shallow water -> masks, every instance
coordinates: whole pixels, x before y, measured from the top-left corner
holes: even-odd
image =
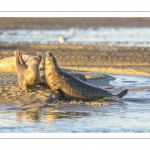
[[[60,133],[76,132],[80,133],[89,132],[98,133],[105,132],[103,133],[112,132],[122,132],[120,133],[127,132],[150,132],[150,127],[149,129],[150,121],[150,95],[149,97],[150,86],[148,86],[150,79],[149,77],[135,76],[111,75],[117,79],[111,80],[110,83],[114,88],[110,90],[114,93],[118,93],[125,88],[129,88],[129,93],[121,100],[125,103],[111,102],[105,102],[101,105],[85,105],[85,103],[80,103],[82,104],[77,103],[63,104],[64,108],[63,106],[59,109],[54,108],[50,110],[51,106],[48,108],[42,108],[37,111],[32,111],[20,110],[14,109],[19,107],[18,105],[7,103],[2,103],[0,107],[0,132],[28,132],[32,133],[34,132],[38,133],[40,132],[45,133],[49,132]]]
[[[93,27],[86,29],[81,29],[71,28],[66,30],[62,29],[56,30],[9,30],[0,30],[0,43],[11,44],[58,44],[57,38],[58,36],[62,36],[65,40],[65,44],[80,44],[101,45],[105,45],[114,46],[112,45],[119,46],[141,46],[146,47],[150,46],[150,40],[149,42],[150,36],[150,28],[146,27],[142,27],[138,28],[137,27],[129,28],[120,28],[122,27],[117,28],[109,27],[92,28]]]

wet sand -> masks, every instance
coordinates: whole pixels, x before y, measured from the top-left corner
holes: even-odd
[[[84,45],[86,46],[80,45],[22,45],[24,44],[16,45],[4,45],[6,44],[0,46],[0,55],[1,59],[9,56],[13,56],[13,51],[17,48],[21,49],[22,54],[36,55],[38,53],[42,53],[44,56],[47,51],[51,51],[56,57],[61,68],[65,70],[71,74],[77,74],[79,73],[84,75],[88,82],[104,88],[108,88],[110,90],[114,88],[109,84],[110,80],[116,79],[106,74],[112,73],[115,74],[122,74],[135,75],[150,76],[149,65],[150,67],[150,62],[149,58],[150,52],[150,48],[142,47],[130,47],[108,46],[98,46]],[[14,73],[4,72],[1,69],[0,76],[0,102],[14,102],[20,105],[19,109],[33,109],[46,108],[50,107],[51,103],[54,102],[59,103],[60,99],[59,100],[60,95],[56,94],[52,100],[50,96],[51,94],[48,89],[44,91],[40,86],[32,90],[27,93],[21,93],[21,90],[18,85],[17,80],[17,76],[15,72]],[[98,76],[91,72],[96,72],[100,73]],[[63,107],[62,106],[57,107]]]
[[[71,101],[65,101],[62,99],[60,99],[60,93],[52,94],[49,89],[44,89],[40,86],[38,86],[34,89],[29,90],[28,93],[21,92],[21,90],[17,82],[17,77],[16,73],[9,73],[1,72],[0,75],[0,102],[1,104],[5,103],[10,104],[11,108],[10,106],[9,110],[14,110],[18,111],[19,110],[34,111],[38,111],[39,109],[46,108],[53,109],[51,110],[61,109],[67,107],[68,109],[69,105],[70,104],[71,104],[70,107],[74,107],[78,104],[78,108],[84,107],[81,105],[80,107],[81,102],[86,107],[90,105],[96,106],[98,105],[99,106],[104,104],[104,105],[108,102],[84,102],[78,101],[78,102],[73,100]],[[89,73],[81,73],[84,74],[87,81],[85,81],[94,84],[94,82],[97,86],[99,85],[103,88],[107,88],[108,90],[113,88],[113,86],[109,85],[109,81],[114,80],[115,78],[108,75],[102,74],[97,75]],[[18,105],[20,107],[13,107],[13,103]],[[75,73],[73,72],[67,72],[73,74]]]
[[[55,55],[61,68],[70,73],[71,74],[84,74],[87,81],[93,84],[109,90],[115,91],[113,86],[109,84],[110,81],[116,79],[106,74],[112,73],[115,74],[142,75],[143,76],[150,76],[149,65],[149,60],[150,48],[134,47],[97,46],[65,45],[14,45],[16,46],[10,45],[1,45],[1,49],[0,54],[1,58],[9,56],[13,56],[13,51],[17,47],[21,50],[22,54],[37,55],[35,54],[39,53],[45,54],[49,50]],[[15,72],[14,73],[4,72],[0,72],[0,98],[1,96],[0,103],[8,102],[15,103],[21,107],[13,109],[26,110],[38,110],[42,108],[50,108],[54,105],[53,107],[59,109],[63,107],[70,107],[67,105],[73,102],[68,102],[65,104],[60,98],[60,94],[55,94],[53,98],[50,96],[51,94],[49,90],[43,90],[40,86],[32,90],[27,93],[21,93],[21,90],[18,85],[17,80],[17,76]],[[93,103],[84,103],[85,107],[92,105],[101,105],[101,102],[97,102]],[[77,108],[81,107],[78,102],[75,102],[79,105]],[[98,72],[100,74],[94,74],[94,72]],[[54,103],[61,104],[56,106],[57,105]],[[75,106],[70,105],[71,108]],[[106,101],[105,104],[109,104]],[[121,90],[116,92],[120,92]]]
[[[44,56],[47,51],[51,51],[56,57],[61,68],[62,68],[74,71],[76,70],[85,71],[101,72],[106,73],[125,74],[140,75],[149,76],[150,74],[149,68],[150,66],[150,58],[149,60],[150,52],[150,48],[148,47],[131,47],[109,46],[102,46],[94,45],[96,46],[86,45],[35,45],[29,44],[25,45],[21,44],[11,45],[1,44],[0,49],[0,57],[1,59],[9,56],[13,56],[13,51],[18,48],[20,49],[23,54],[33,55],[33,56],[37,54],[38,53],[42,53]]]
[[[0,91],[0,112],[1,123],[0,132],[44,132],[48,133],[55,132],[53,133],[70,132],[95,132],[93,133],[102,132],[148,132],[150,131],[146,124],[150,122],[149,121],[148,115],[150,112],[149,108],[150,102],[150,95],[149,97],[150,86],[148,86],[150,82],[148,77],[143,78],[132,76],[111,75],[107,75],[93,72],[76,72],[66,71],[72,73],[80,73],[84,74],[88,82],[94,84],[103,88],[108,88],[112,93],[116,94],[128,87],[130,92],[122,99],[123,103],[119,102],[99,100],[90,102],[74,101],[75,100],[69,101],[58,100],[60,95],[56,94],[50,98],[51,93],[47,90],[43,91],[42,87],[39,87],[24,94],[21,92],[16,81],[17,79],[16,73],[0,73],[0,84],[3,85]]]

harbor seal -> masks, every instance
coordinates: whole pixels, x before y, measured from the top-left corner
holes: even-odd
[[[78,99],[91,101],[103,98],[115,98],[117,99],[122,97],[126,94],[127,94],[128,89],[126,89],[117,95],[114,95],[105,89],[103,89],[88,83],[81,80],[65,72],[59,68],[56,58],[53,56],[51,52],[49,52],[46,54],[45,65],[45,75],[46,81],[48,85],[52,91],[58,90],[64,97],[64,94],[66,98],[73,99]]]
[[[11,57],[7,57],[0,60],[0,71],[7,72],[16,72],[17,71],[16,66],[16,60],[15,56],[9,56]],[[28,55],[22,55],[22,58],[27,65],[28,65],[28,64],[30,61],[34,56]],[[42,55],[42,59],[39,66],[40,69],[44,68],[45,64],[45,60],[43,56]]]
[[[17,51],[14,51],[14,54],[16,58],[16,66],[17,70],[18,82],[19,85],[23,91],[27,92],[28,88],[33,88],[38,85],[43,85],[43,87],[45,83],[43,82],[42,81],[40,77],[39,65],[42,58],[42,56],[43,55],[39,54],[36,56],[30,59],[30,60],[27,65],[22,58],[22,55],[21,55],[19,50],[17,48]]]

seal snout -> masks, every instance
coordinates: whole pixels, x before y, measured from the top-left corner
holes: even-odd
[[[49,57],[54,57],[51,52],[52,51],[49,51],[45,54]]]

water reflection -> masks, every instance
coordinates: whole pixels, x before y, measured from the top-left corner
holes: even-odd
[[[51,110],[48,108],[37,109],[36,111],[26,110],[21,110],[17,112],[13,111],[6,111],[5,113],[1,113],[0,118],[1,121],[0,126],[0,132],[31,132],[29,133],[38,132],[36,133],[43,132],[41,133],[52,132],[58,133],[65,132],[79,132],[77,133],[86,132],[140,132],[149,132],[148,124],[150,123],[149,117],[150,109],[150,103],[134,103],[128,102],[124,105],[114,105],[104,106],[98,107],[94,109],[90,108],[92,107],[91,105],[89,110],[87,107],[81,110],[83,111],[77,111],[79,107],[75,107],[72,111],[64,110]]]
[[[24,121],[31,121],[32,122],[39,121],[41,117],[41,113],[38,111],[32,112],[34,111],[20,111],[16,113],[16,119],[21,122]]]
[[[45,112],[45,113],[41,111],[20,111],[16,113],[16,120],[20,122],[38,122],[42,121],[46,122],[46,123],[50,121],[50,122],[54,122],[58,119],[71,118],[79,118],[83,116],[88,116],[91,114],[88,112]]]

